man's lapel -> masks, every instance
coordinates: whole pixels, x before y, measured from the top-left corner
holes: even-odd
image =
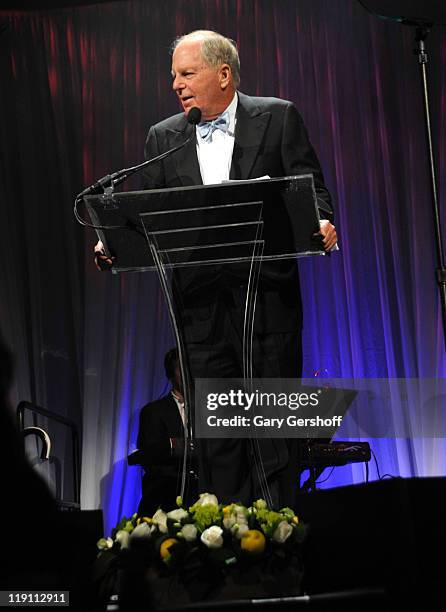
[[[166,403],[166,409],[165,416],[167,421],[168,419],[170,429],[168,430],[175,434],[181,430],[183,426],[182,418],[179,411],[178,407],[172,393],[169,393]]]
[[[196,139],[193,137],[189,143],[179,151],[172,154],[171,158],[175,166],[177,174],[183,186],[198,185],[202,185],[202,180],[196,150]],[[178,130],[166,130],[166,135],[169,149],[179,145],[195,133],[195,126],[187,124],[185,116],[180,125]]]
[[[230,173],[230,179],[234,179],[241,180],[251,178],[251,172],[258,155],[260,146],[263,140],[266,129],[270,120],[271,112],[262,112],[253,99],[248,96],[238,92],[237,120],[236,124],[234,148]]]

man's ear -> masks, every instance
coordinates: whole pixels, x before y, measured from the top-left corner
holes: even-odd
[[[219,70],[220,82],[221,89],[226,89],[228,85],[232,82],[232,72],[230,66],[227,64],[223,64],[220,68]]]

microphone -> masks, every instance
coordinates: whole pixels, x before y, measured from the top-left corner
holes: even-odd
[[[129,168],[122,169],[112,174],[106,175],[80,193],[77,197],[76,200],[84,196],[99,193],[105,189],[109,185],[115,186],[120,184],[130,176],[151,164],[162,160],[187,145],[195,135],[194,131],[189,138],[179,145],[151,159]],[[196,126],[201,120],[202,113],[200,108],[196,107],[192,107],[187,116],[187,121],[189,125]]]
[[[187,120],[189,124],[196,125],[200,123],[202,114],[201,109],[197,107],[192,107],[187,116]]]

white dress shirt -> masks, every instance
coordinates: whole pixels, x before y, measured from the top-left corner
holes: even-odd
[[[203,185],[218,184],[229,180],[235,137],[236,115],[238,100],[237,92],[236,91],[231,102],[224,112],[228,111],[229,117],[229,124],[228,131],[224,132],[219,129],[214,130],[208,142],[202,138],[197,127],[196,128],[197,141],[196,146],[198,159]],[[331,251],[339,250],[337,243],[331,249]],[[320,226],[324,225],[328,221],[321,221]],[[268,175],[260,178],[270,178]]]
[[[229,117],[229,125],[228,132],[224,132],[219,129],[214,130],[209,140],[205,141],[200,135],[198,128],[196,128],[197,138],[197,155],[203,184],[217,184],[229,179],[235,136],[236,114],[238,99],[236,92],[231,102],[224,112],[228,111]]]
[[[186,424],[186,420],[185,409],[184,400],[182,403],[172,390],[171,391],[171,394],[178,408],[179,413],[184,427]]]

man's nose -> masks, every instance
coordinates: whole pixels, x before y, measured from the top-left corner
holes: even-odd
[[[173,90],[177,93],[181,93],[181,90],[184,89],[184,83],[182,83],[180,78],[177,76],[176,76],[173,81],[172,86]]]

